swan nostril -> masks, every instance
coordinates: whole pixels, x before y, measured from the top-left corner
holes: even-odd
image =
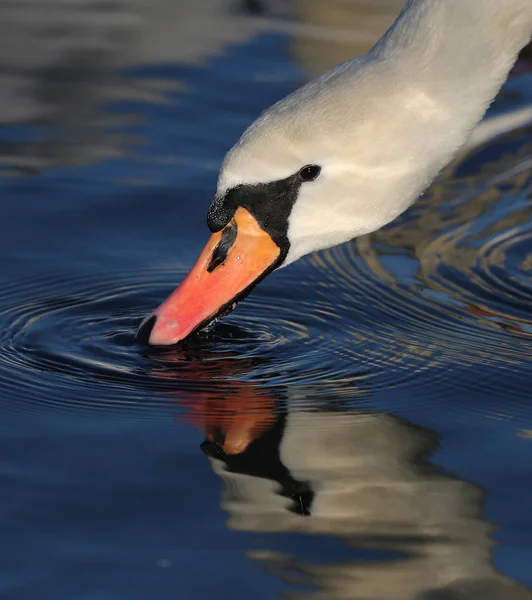
[[[157,320],[157,315],[150,315],[143,320],[140,325],[137,331],[136,336],[137,341],[144,344],[148,344],[151,333],[154,327]]]
[[[224,230],[220,241],[213,252],[211,260],[206,270],[210,273],[216,269],[219,266],[224,263],[227,258],[229,250],[232,248],[236,240],[238,229],[237,225],[234,223],[228,225]]]

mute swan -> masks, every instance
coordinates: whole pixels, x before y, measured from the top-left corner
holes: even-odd
[[[367,54],[337,66],[266,110],[245,132],[223,161],[215,197],[208,214],[208,225],[213,234],[195,265],[176,291],[139,326],[139,338],[155,345],[175,344],[229,311],[266,275],[312,251],[327,248],[381,228],[407,209],[464,145],[506,79],[521,49],[527,44],[532,33],[532,0],[408,0],[394,24]]]

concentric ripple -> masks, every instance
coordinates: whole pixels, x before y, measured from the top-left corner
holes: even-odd
[[[324,308],[314,306],[296,293],[289,299],[279,298],[274,286],[265,287],[232,316],[180,348],[160,349],[145,348],[135,342],[135,333],[140,320],[169,293],[169,282],[179,281],[185,273],[161,269],[117,277],[111,275],[74,278],[45,277],[14,282],[2,290],[2,310],[0,314],[0,381],[20,401],[55,406],[59,408],[118,408],[124,405],[143,408],[148,397],[151,410],[156,402],[183,401],[198,394],[230,393],[237,381],[266,382],[274,386],[287,383],[308,384],[320,379],[353,379],[352,371],[341,371],[344,367],[327,354],[325,346],[333,343],[342,327],[340,315],[326,315]]]
[[[165,267],[125,274],[87,272],[82,276],[46,275],[12,282],[0,290],[0,382],[14,399],[2,406],[67,409],[148,410],[177,405],[190,406],[194,399],[271,394],[305,402],[339,400],[359,403],[382,394],[408,402],[428,403],[444,396],[449,407],[458,382],[462,391],[493,398],[493,411],[500,411],[500,395],[511,395],[513,403],[528,396],[532,349],[532,213],[530,168],[518,168],[529,161],[530,148],[523,144],[517,152],[497,154],[496,147],[489,152],[491,159],[456,165],[401,219],[373,236],[313,255],[267,279],[231,314],[209,332],[180,347],[161,350],[143,347],[135,342],[135,331],[141,319],[163,300],[186,272]],[[484,412],[491,407],[476,403]]]

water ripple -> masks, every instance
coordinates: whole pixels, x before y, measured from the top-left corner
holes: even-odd
[[[135,344],[134,333],[141,318],[159,303],[186,272],[164,266],[123,275],[93,273],[74,277],[48,275],[14,282],[1,290],[0,333],[0,381],[26,403],[67,408],[143,408],[148,397],[151,411],[169,402],[185,404],[192,398],[206,394],[231,395],[239,383],[254,386],[254,391],[289,387],[292,397],[319,398],[324,388],[347,400],[359,403],[381,391],[408,387],[404,402],[433,402],[452,395],[457,385],[479,395],[486,391],[512,395],[514,402],[526,397],[532,352],[532,222],[529,171],[515,168],[516,156],[505,154],[472,170],[464,163],[450,170],[402,219],[372,236],[314,255],[274,275],[214,329],[179,348],[148,349]],[[528,156],[526,145],[516,159]]]

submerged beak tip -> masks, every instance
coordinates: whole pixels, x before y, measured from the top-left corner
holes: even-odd
[[[157,316],[152,313],[143,319],[138,328],[136,334],[136,340],[143,344],[150,344],[150,340],[152,332],[155,326],[157,320]]]
[[[139,326],[136,335],[136,339],[139,343],[152,346],[167,346],[175,344],[182,340],[179,336],[175,334],[175,330],[178,326],[177,321],[172,324],[160,319],[156,313],[152,313],[143,320]]]
[[[153,346],[169,346],[180,342],[196,331],[210,326],[221,316],[231,312],[242,297],[248,293],[265,274],[273,269],[280,256],[281,249],[262,228],[253,216],[246,209],[239,208],[232,223],[223,232],[213,235],[194,266],[180,285],[155,312],[142,322],[137,333],[137,340]]]

